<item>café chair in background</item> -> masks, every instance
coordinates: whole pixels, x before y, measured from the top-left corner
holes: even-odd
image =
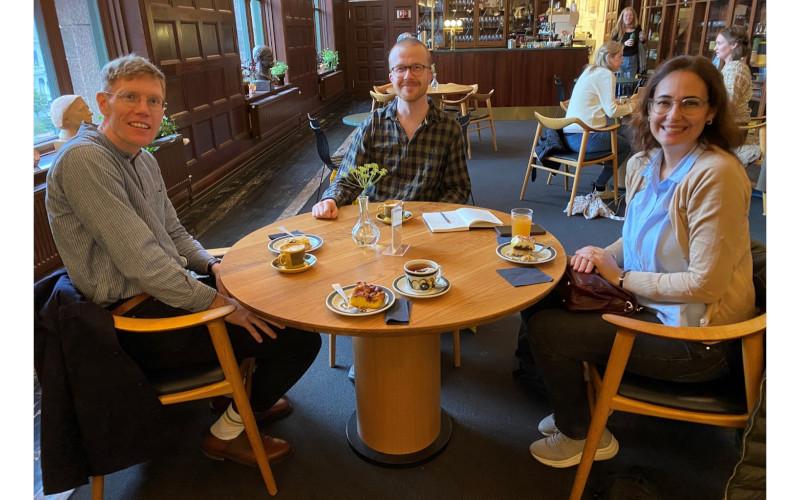
[[[613,172],[613,191],[615,200],[619,199],[618,184],[617,131],[621,125],[615,124],[599,128],[592,128],[578,118],[550,118],[535,112],[535,117],[538,123],[520,194],[520,200],[523,199],[531,173],[534,168],[546,171],[551,174],[565,176],[565,190],[569,189],[567,177],[573,178],[573,184],[566,212],[570,216],[576,195],[582,169],[587,166],[603,164],[608,161],[612,162]],[[561,130],[571,124],[576,124],[583,128],[581,146],[578,152],[567,150],[557,151],[543,158],[539,158],[536,153],[536,147],[545,128],[556,130]],[[590,132],[611,132],[611,150],[589,153],[585,150]],[[543,161],[551,161],[563,166],[565,170],[557,170],[544,165]],[[575,169],[574,174],[568,170],[570,166]]]
[[[485,94],[477,93],[477,84],[476,84],[474,93],[469,96],[467,108],[471,114],[470,127],[474,126],[474,130],[477,131],[479,142],[481,139],[481,130],[489,128],[491,132],[493,150],[498,152],[496,137],[496,131],[493,117],[493,113],[491,99],[494,93],[494,88]],[[485,106],[485,111],[478,111],[481,105]]]
[[[391,82],[381,85],[375,85],[374,84],[373,89],[376,93],[387,94],[392,94],[394,93],[393,88],[393,84]]]
[[[328,168],[330,172],[329,182],[333,182],[337,174],[340,164],[335,164],[330,155],[329,148],[329,144],[326,136],[318,120],[312,117],[309,112],[307,115],[309,121],[309,125],[315,136],[318,155],[324,166]],[[320,179],[317,191],[316,200],[319,201],[321,188],[324,178],[325,171],[323,167],[320,174]]]
[[[396,97],[394,93],[384,94],[373,91],[369,91],[370,95],[372,98],[372,106],[370,112],[374,112],[375,110],[383,107],[393,100]]]

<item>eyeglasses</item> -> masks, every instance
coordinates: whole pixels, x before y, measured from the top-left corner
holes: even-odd
[[[128,91],[124,91],[117,93],[103,91],[103,93],[116,97],[125,104],[132,107],[138,105],[141,101],[142,95],[136,92]],[[167,103],[160,96],[145,96],[147,106],[152,111],[162,111],[167,107]]]
[[[417,76],[423,73],[425,70],[430,68],[430,66],[419,64],[413,64],[411,65],[397,65],[391,68],[391,72],[396,76],[403,76],[409,69],[411,72],[411,74]]]
[[[677,102],[679,108],[683,114],[692,115],[702,112],[705,107],[708,103],[708,101],[695,97],[687,97],[679,101],[666,98],[648,99],[648,110],[652,113],[658,115],[664,115],[668,113]]]

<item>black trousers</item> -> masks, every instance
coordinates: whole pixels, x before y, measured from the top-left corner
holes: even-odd
[[[278,337],[275,341],[264,334],[262,343],[257,343],[246,329],[230,324],[226,325],[237,361],[252,356],[256,361],[256,369],[253,378],[251,401],[254,411],[267,410],[298,381],[314,360],[320,348],[321,342],[319,334],[286,327],[283,331],[274,327]],[[202,326],[173,332],[153,334],[139,334],[117,331],[118,338],[122,349],[137,362],[146,374],[177,370],[188,367],[206,364],[216,361],[217,357],[206,327]],[[167,317],[189,314],[186,310],[177,309],[151,298],[133,309],[127,316],[144,318]]]
[[[606,364],[616,335],[616,327],[604,321],[600,313],[568,311],[562,307],[557,293],[551,293],[547,298],[522,312],[523,325],[526,330],[534,360],[544,383],[555,417],[556,425],[561,432],[573,439],[585,439],[591,419],[581,361]],[[648,377],[670,381],[698,382],[711,380],[725,376],[740,358],[736,342],[725,342],[712,345],[672,340],[646,335],[638,335],[625,371]],[[656,315],[645,310],[632,316],[636,319],[658,323]]]

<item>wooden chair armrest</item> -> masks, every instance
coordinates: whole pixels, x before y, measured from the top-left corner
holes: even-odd
[[[224,256],[230,249],[230,247],[218,247],[220,248],[205,249],[214,257],[218,257],[220,258]]]
[[[601,132],[617,130],[621,126],[619,122],[614,124],[608,125],[604,127],[595,128],[589,127],[587,124],[586,128],[591,131],[594,132]]]
[[[741,130],[751,130],[760,128],[766,126],[766,121],[761,121],[763,122],[751,122],[747,124],[739,124],[738,127]]]
[[[143,293],[133,297],[129,299],[112,310],[112,314],[121,316],[125,314],[137,306],[145,300],[150,297],[147,293]]]
[[[471,94],[467,94],[457,100],[454,100],[442,99],[442,103],[451,105],[456,104],[460,104],[468,99],[473,95]]]
[[[113,316],[115,328],[119,330],[142,333],[168,331],[187,328],[205,324],[224,317],[236,310],[234,305],[226,305],[224,306],[199,312],[175,317],[165,318],[131,318],[115,315]]]
[[[603,313],[602,318],[606,321],[620,328],[637,333],[641,333],[666,338],[689,341],[718,341],[731,340],[748,336],[766,329],[766,313],[749,320],[733,324],[705,327],[675,327],[643,321],[624,316]]]

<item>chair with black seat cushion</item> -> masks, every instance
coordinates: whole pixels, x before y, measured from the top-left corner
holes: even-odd
[[[617,131],[621,125],[615,124],[600,128],[592,128],[578,118],[550,118],[535,112],[535,116],[538,123],[520,194],[520,200],[523,199],[533,168],[544,170],[554,175],[565,175],[565,190],[568,186],[566,177],[573,177],[573,185],[567,208],[567,215],[570,217],[580,178],[582,168],[592,165],[598,165],[608,162],[612,162],[613,174],[613,192],[615,200],[619,199],[617,177],[618,164],[617,147]],[[577,124],[583,130],[580,150],[576,152],[569,150],[556,151],[543,158],[539,158],[536,152],[537,145],[545,128],[559,131],[572,124]],[[586,151],[589,134],[595,132],[611,132],[611,150],[590,153]],[[564,170],[558,170],[543,165],[544,160],[563,165]],[[575,169],[574,174],[568,170],[570,166]]]
[[[339,166],[331,159],[329,148],[329,144],[325,134],[318,120],[307,113],[309,125],[315,136],[318,155],[324,166],[328,168],[330,172],[330,183],[335,179]],[[325,169],[321,169],[319,184],[315,200],[319,201],[321,191],[321,187],[324,179]]]
[[[270,495],[277,495],[277,486],[264,448],[262,439],[249,400],[249,387],[254,364],[252,359],[245,360],[240,368],[236,361],[224,320],[235,308],[231,305],[176,317],[147,319],[125,317],[124,315],[149,297],[144,293],[127,301],[113,310],[114,327],[118,330],[134,333],[167,335],[172,331],[203,325],[207,327],[218,361],[192,370],[182,370],[170,373],[148,374],[148,381],[154,389],[162,405],[168,405],[210,398],[223,395],[231,395],[241,417],[260,472]],[[104,491],[104,476],[92,476],[92,500],[102,500]]]
[[[749,320],[733,324],[704,327],[673,327],[606,313],[602,317],[619,328],[602,378],[598,368],[588,363],[590,383],[594,393],[600,394],[592,404],[592,418],[581,459],[572,488],[570,499],[577,500],[581,498],[593,463],[593,459],[611,410],[724,427],[744,428],[759,396],[759,387],[765,367],[766,303],[766,247],[755,241],[750,246],[753,263],[753,281],[756,292],[756,305],[761,314]],[[666,382],[624,373],[635,339],[640,335],[651,335],[667,339],[702,342],[736,341],[741,343],[742,363],[726,377],[705,383]]]

